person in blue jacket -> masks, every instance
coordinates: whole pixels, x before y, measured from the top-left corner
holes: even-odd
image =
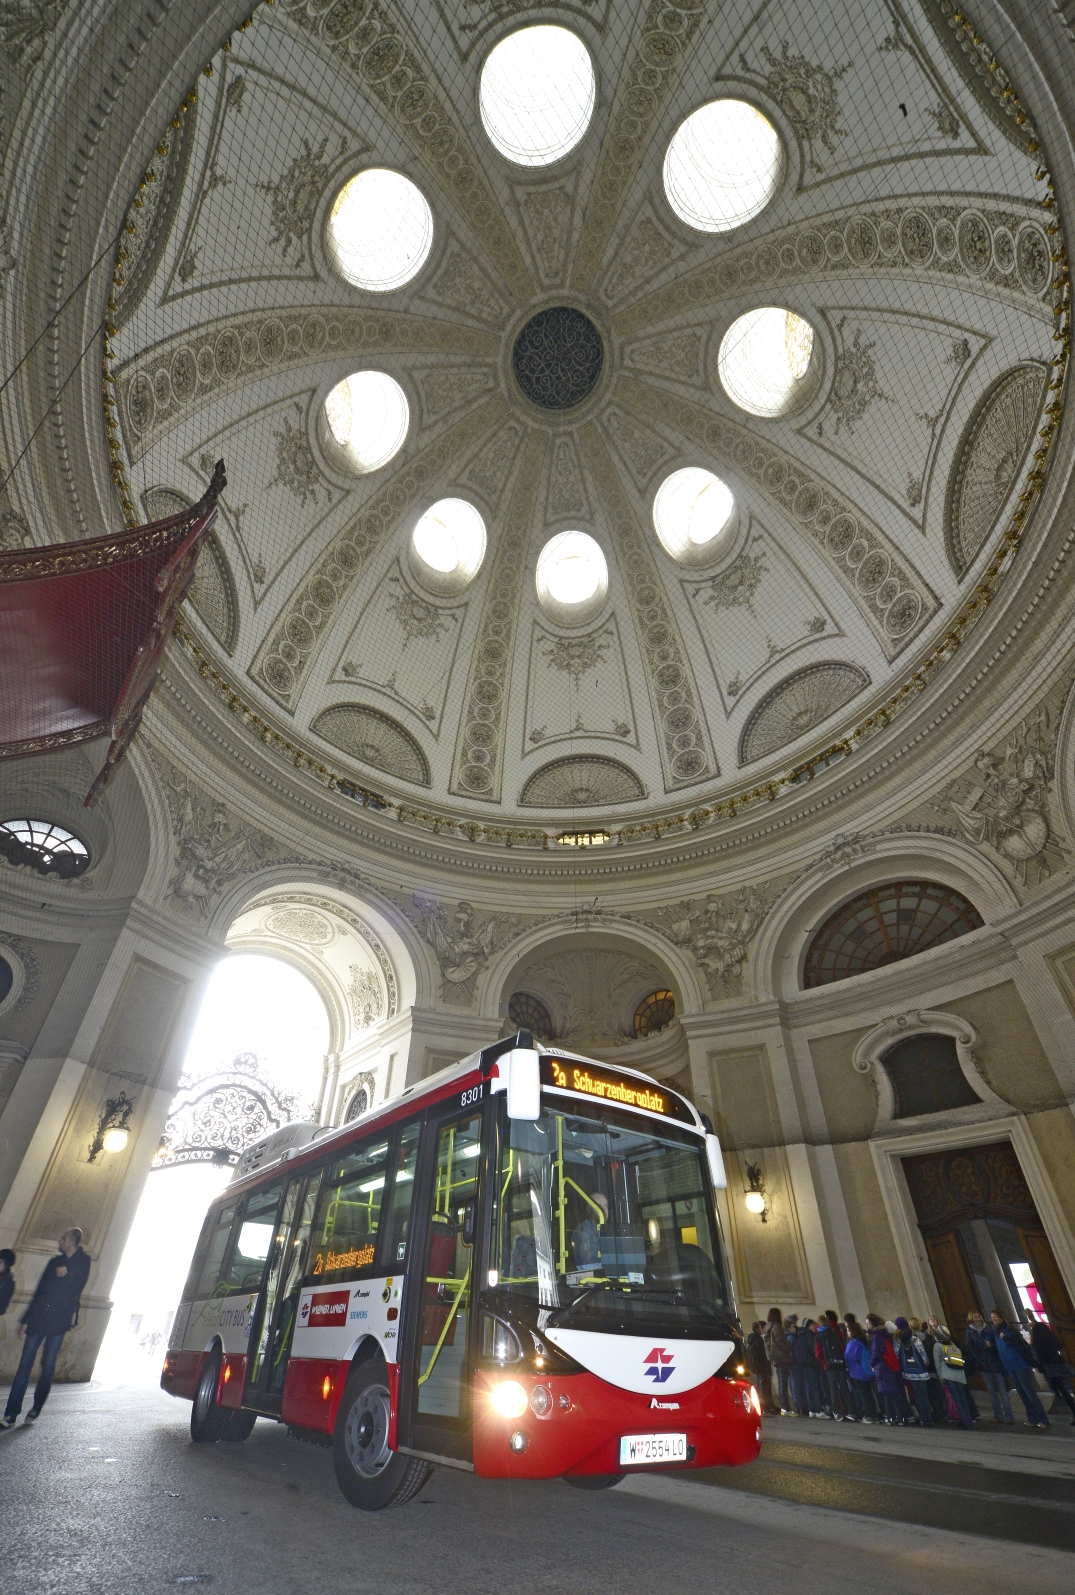
[[[844,1352],[844,1357],[848,1372],[852,1400],[858,1418],[865,1424],[873,1424],[879,1416],[874,1390],[874,1378],[866,1332],[856,1321],[850,1329]]]
[[[1006,1374],[1022,1401],[1026,1414],[1024,1426],[1048,1430],[1050,1424],[1033,1384],[1033,1356],[1018,1327],[1008,1322],[998,1310],[992,1309],[990,1316],[992,1321],[986,1337],[994,1347]]]

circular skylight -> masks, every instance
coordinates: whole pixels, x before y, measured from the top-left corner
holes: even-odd
[[[470,583],[481,568],[486,550],[486,528],[483,518],[474,505],[459,498],[446,498],[436,502],[423,514],[414,529],[411,540],[412,568],[422,583],[432,591],[444,593],[459,591]]]
[[[370,168],[351,177],[338,192],[329,215],[327,227],[328,251],[335,267],[348,282],[369,291],[386,292],[406,284],[421,270],[431,250],[434,232],[433,215],[427,200],[417,186],[401,173],[384,168]]]
[[[404,391],[392,377],[380,371],[363,371],[350,374],[331,390],[324,403],[324,415],[330,437],[347,468],[356,474],[367,474],[381,468],[398,453],[405,440],[409,424],[409,405]]]
[[[596,79],[589,51],[575,33],[556,25],[535,25],[511,33],[490,51],[480,76],[479,107],[484,128],[494,147],[512,163],[538,168],[558,160],[578,144],[590,123],[596,100]]]
[[[608,570],[603,552],[594,538],[579,530],[569,530],[560,533],[549,540],[541,551],[536,568],[536,584],[539,601],[549,615],[565,624],[580,624],[599,611],[605,600],[608,584]]]
[[[773,124],[752,105],[737,99],[719,99],[696,110],[679,126],[670,143],[664,160],[663,177],[666,196],[672,209],[687,225],[707,233],[721,233],[737,228],[758,215],[768,205],[780,184],[784,167],[783,145]]]
[[[760,417],[774,417],[793,413],[809,401],[816,389],[817,363],[812,359],[815,337],[811,324],[793,312],[780,307],[762,307],[737,317],[723,337],[718,354],[718,370],[725,392],[741,409]]]
[[[710,471],[697,467],[687,467],[671,473],[661,485],[655,497],[652,512],[654,528],[662,545],[672,558],[684,564],[705,564],[727,547],[737,522],[735,498],[726,483]]]

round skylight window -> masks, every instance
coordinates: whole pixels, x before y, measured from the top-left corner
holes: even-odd
[[[815,333],[810,323],[788,309],[765,306],[748,312],[734,320],[722,339],[718,356],[719,377],[727,395],[743,410],[760,417],[773,417],[790,414],[802,408],[814,395],[820,374],[820,361],[814,357]]]
[[[752,105],[737,99],[719,99],[696,110],[679,126],[670,143],[664,160],[663,177],[666,196],[673,210],[687,225],[707,233],[721,233],[740,227],[767,207],[782,180],[784,165],[783,145],[773,124]]]
[[[603,552],[594,538],[581,531],[569,530],[560,533],[549,540],[541,551],[536,568],[536,585],[539,602],[551,618],[569,625],[580,624],[589,619],[603,607],[608,587],[608,570]]]
[[[558,160],[578,144],[590,123],[596,100],[596,79],[589,51],[575,33],[556,25],[534,25],[509,34],[490,51],[480,76],[479,107],[483,126],[494,147],[511,162],[528,167],[540,167]]]
[[[399,172],[383,168],[370,168],[351,177],[338,192],[329,214],[326,236],[327,249],[334,266],[348,282],[372,292],[385,292],[401,287],[417,274],[430,254],[434,232],[433,214],[425,197],[412,181]]]
[[[727,549],[736,527],[738,518],[734,496],[724,481],[710,471],[697,467],[688,467],[673,472],[662,483],[655,497],[652,511],[654,528],[662,545],[671,557],[684,564],[706,564]]]
[[[403,446],[409,425],[409,405],[404,391],[392,377],[378,370],[352,373],[333,388],[325,400],[323,413],[327,428],[326,446],[342,466],[355,474],[369,474],[389,462]]]
[[[435,502],[419,519],[411,538],[411,563],[414,573],[427,589],[439,593],[458,592],[468,585],[480,570],[486,551],[486,527],[480,512],[470,502],[456,498],[447,498]]]

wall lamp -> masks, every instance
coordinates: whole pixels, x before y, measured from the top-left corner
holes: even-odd
[[[744,1199],[747,1211],[760,1216],[762,1224],[767,1222],[768,1208],[764,1185],[764,1177],[759,1165],[755,1163],[748,1163],[746,1169],[748,1184]]]
[[[118,1097],[107,1101],[89,1150],[88,1162],[93,1163],[101,1152],[116,1153],[123,1151],[127,1145],[130,1135],[130,1116],[136,1103],[126,1095],[126,1091],[121,1091]]]

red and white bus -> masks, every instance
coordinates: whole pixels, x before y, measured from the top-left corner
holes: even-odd
[[[746,1371],[713,1193],[725,1183],[719,1142],[689,1101],[645,1075],[534,1044],[525,1030],[430,1078],[374,1112],[282,1154],[234,1180],[208,1211],[173,1329],[161,1380],[164,1390],[193,1401],[191,1434],[198,1441],[246,1439],[259,1415],[285,1422],[296,1437],[331,1446],[339,1485],[350,1502],[369,1511],[400,1503],[418,1493],[435,1463],[467,1467],[483,1477],[563,1478],[582,1488],[604,1488],[636,1469],[701,1468],[754,1461],[760,1445],[760,1404]]]

